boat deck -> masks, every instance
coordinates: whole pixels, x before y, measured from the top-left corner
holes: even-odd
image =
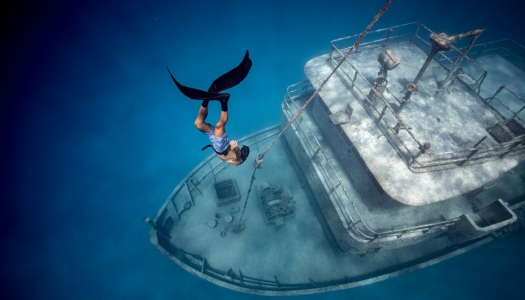
[[[192,256],[205,258],[206,268],[221,270],[226,274],[230,268],[237,278],[243,276],[271,281],[277,280],[282,284],[304,284],[309,282],[346,281],[356,280],[378,275],[410,265],[422,259],[435,256],[452,243],[446,236],[401,249],[384,249],[372,255],[359,256],[349,255],[338,255],[331,246],[316,215],[308,195],[308,187],[302,186],[302,182],[296,174],[287,154],[284,142],[279,140],[264,159],[263,168],[257,171],[255,185],[265,182],[272,181],[285,185],[291,190],[296,206],[295,218],[285,221],[286,226],[278,230],[272,225],[266,225],[256,193],[252,190],[243,219],[247,228],[239,233],[233,233],[224,219],[233,207],[242,209],[253,170],[250,164],[236,167],[219,163],[216,168],[221,170],[213,174],[209,173],[200,178],[204,170],[210,170],[208,163],[203,163],[191,173],[200,175],[188,177],[184,182],[194,182],[196,189],[190,189],[194,204],[180,214],[180,220],[174,224],[170,232],[170,244]],[[219,208],[215,202],[214,183],[233,178],[237,183],[241,196],[241,201]],[[187,202],[188,198],[182,187],[175,190],[169,201],[174,203]],[[215,218],[216,213],[222,213],[216,228],[210,228],[207,223]],[[262,148],[270,142],[266,139],[260,141]],[[238,220],[241,212],[233,214],[234,222]],[[252,151],[257,154],[257,146],[251,145]],[[221,231],[226,231],[226,236],[221,236]],[[209,160],[219,160],[211,156]],[[190,178],[198,178],[198,182]]]
[[[390,278],[416,269],[425,267],[459,254],[492,240],[490,236],[458,249],[445,234],[416,244],[394,249],[384,249],[362,256],[337,254],[332,245],[329,235],[323,228],[324,220],[320,220],[316,205],[308,186],[303,186],[303,180],[295,171],[295,164],[288,155],[285,140],[279,140],[265,158],[263,168],[257,171],[255,185],[271,181],[287,186],[291,190],[296,206],[296,217],[286,221],[286,226],[278,230],[273,226],[265,223],[256,192],[252,192],[248,201],[244,218],[246,229],[239,233],[233,233],[225,218],[235,206],[242,210],[253,168],[250,164],[235,167],[222,162],[212,155],[198,166],[176,187],[155,218],[157,226],[162,226],[162,215],[174,213],[169,207],[172,203],[179,212],[174,212],[180,219],[166,226],[170,228],[168,240],[152,228],[151,233],[152,242],[165,254],[182,267],[198,276],[222,286],[244,292],[268,295],[293,295],[342,289],[371,283]],[[242,200],[219,208],[215,201],[214,184],[229,179],[236,180]],[[520,172],[509,174],[492,190],[498,195],[507,190],[510,197],[517,199],[525,194],[523,186],[525,172],[522,167]],[[277,126],[240,140],[241,144],[248,144],[255,153],[259,153],[281,129]],[[493,201],[493,195],[486,195],[478,200],[480,207]],[[207,223],[218,213],[222,215],[215,228],[210,228]],[[234,222],[239,219],[241,211],[233,214]],[[224,230],[226,235],[220,236]]]
[[[285,152],[282,141],[278,141],[264,159],[263,168],[257,171],[256,178],[243,218],[246,229],[240,233],[233,233],[224,217],[230,213],[230,208],[237,207],[241,210],[233,214],[234,222],[239,220],[249,186],[253,168],[250,161],[239,167],[229,165],[213,177],[208,175],[197,186],[203,194],[193,193],[195,205],[181,215],[180,225],[174,226],[171,232],[175,246],[183,248],[187,252],[203,256],[211,267],[226,271],[230,268],[247,276],[270,280],[277,276],[279,280],[292,282],[301,281],[306,276],[315,277],[317,272],[323,272],[322,278],[328,275],[322,270],[328,266],[334,266],[329,257],[334,257],[332,249],[326,241],[322,229],[310,204],[304,190]],[[292,193],[296,209],[295,218],[285,221],[285,227],[277,231],[273,224],[266,225],[257,195],[257,186],[265,182],[276,182],[289,188]],[[236,181],[241,197],[241,201],[218,208],[215,199],[214,183],[231,179]],[[206,223],[215,219],[219,222],[216,228],[210,228]],[[217,213],[222,214],[220,219],[214,218]],[[252,153],[257,153],[255,147],[251,146]],[[220,236],[225,230],[226,236]],[[261,146],[266,146],[268,142]]]
[[[332,77],[320,93],[320,100],[327,115],[343,111],[349,103],[353,110],[350,122],[339,125],[343,133],[355,148],[384,191],[397,201],[410,205],[425,205],[458,196],[492,181],[514,167],[525,158],[524,154],[509,155],[502,159],[497,159],[480,164],[466,165],[462,167],[421,173],[408,167],[406,162],[411,160],[403,146],[391,139],[387,139],[368,112],[369,108],[362,106],[370,89],[365,80],[373,83],[379,69],[377,61],[369,58],[377,57],[384,48],[380,47],[350,55],[349,60],[359,71],[363,77],[357,76],[353,91],[349,88],[352,84],[351,75],[355,72],[350,64],[345,61],[336,76]],[[486,128],[504,120],[498,113],[487,105],[463,83],[456,81],[449,89],[436,95],[438,81],[444,79],[447,73],[443,66],[433,60],[419,83],[420,90],[413,94],[411,99],[399,115],[422,144],[428,141],[431,145],[430,152],[455,151],[472,147],[483,137],[488,136],[481,146],[497,144],[487,132]],[[399,101],[406,90],[404,86],[414,78],[426,58],[426,54],[418,47],[409,43],[401,43],[389,45],[401,60],[401,64],[388,74],[388,90],[384,96],[394,110],[399,106]],[[308,62],[305,67],[305,73],[314,87],[318,88],[332,70],[329,61],[329,55],[323,55]],[[406,130],[402,129],[398,134],[413,154],[419,153],[418,144],[414,142]],[[517,68],[511,68],[506,72],[517,72],[511,76],[517,79],[525,77],[525,73]],[[394,116],[387,113],[384,118],[391,128],[396,124]],[[324,129],[328,139],[335,140],[331,133],[339,135],[338,130]],[[418,159],[425,161],[434,158],[423,154]],[[489,76],[482,85],[489,85]],[[384,106],[380,103],[377,108],[379,112]]]
[[[347,212],[354,218],[358,218],[357,212],[353,210],[354,205],[362,218],[374,231],[380,231],[403,228],[458,218],[464,214],[473,214],[474,212],[470,202],[467,198],[460,196],[451,199],[422,206],[413,206],[401,204],[385,193],[381,194],[377,192],[373,193],[369,191],[375,189],[374,184],[368,180],[366,175],[359,177],[348,175],[345,170],[345,165],[351,165],[353,174],[358,173],[366,174],[366,170],[358,162],[348,161],[342,162],[336,152],[322,132],[312,113],[317,107],[313,106],[303,112],[296,126],[300,126],[302,130],[299,136],[308,143],[318,143],[323,150],[322,154],[326,157],[327,163],[330,167],[324,169],[332,169],[337,176],[328,176],[332,179],[338,178],[348,195],[343,193],[337,198],[341,201],[340,205],[347,208]],[[305,94],[295,98],[294,105],[291,105],[289,110],[284,109],[290,119],[311,95]],[[313,156],[315,149],[309,152],[309,156]],[[332,185],[336,185],[339,183],[336,179]],[[321,172],[316,176],[323,177]],[[327,187],[328,194],[331,187]],[[359,192],[364,190],[368,193]]]

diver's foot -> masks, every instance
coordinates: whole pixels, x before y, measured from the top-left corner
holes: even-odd
[[[218,100],[220,101],[221,105],[221,110],[225,112],[229,111],[228,110],[228,102],[230,95],[231,94],[225,93],[221,94],[219,94],[220,98]]]
[[[221,102],[222,103],[227,103],[229,101],[230,95],[229,93],[219,93],[216,99],[213,100],[217,100]]]

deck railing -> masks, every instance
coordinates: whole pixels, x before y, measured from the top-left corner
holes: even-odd
[[[493,160],[506,155],[511,152],[516,152],[525,149],[525,136],[508,142],[488,145],[488,141],[481,145],[485,139],[475,142],[471,147],[453,151],[434,152],[430,151],[430,144],[420,140],[416,137],[411,128],[383,96],[377,93],[362,73],[351,63],[350,58],[360,52],[401,42],[414,44],[423,50],[431,46],[427,38],[420,37],[424,32],[426,37],[433,32],[421,23],[410,23],[402,25],[391,27],[370,32],[360,45],[350,56],[336,74],[360,103],[398,153],[403,160],[413,172],[424,172],[448,169],[469,165],[478,160]],[[346,46],[352,44],[358,35],[332,40],[328,63],[333,68],[343,57],[348,48]],[[463,80],[477,94],[488,72],[467,56],[463,63],[470,63],[470,70],[475,69],[478,75],[465,74],[470,78]],[[450,71],[454,64],[453,57],[461,55],[462,51],[452,45],[450,52],[440,53],[433,58]],[[375,92],[380,102],[376,105],[371,105],[368,99],[368,94],[371,90]],[[387,92],[400,105],[403,101],[390,92],[387,86]],[[401,129],[408,134],[408,138],[404,138],[399,135]],[[511,54],[515,56],[523,52],[515,51]],[[396,31],[396,35],[391,34]],[[517,142],[522,143],[517,146]]]
[[[473,59],[486,55],[493,55],[495,54],[505,58],[523,70],[525,70],[525,47],[513,40],[509,39],[504,39],[485,43],[478,44],[472,47],[471,51]],[[465,48],[461,48],[462,51]]]
[[[388,270],[378,270],[374,273],[364,276],[355,278],[347,276],[324,281],[315,281],[308,277],[304,278],[302,282],[293,283],[283,282],[279,281],[276,275],[273,276],[273,280],[263,279],[247,276],[240,270],[232,270],[234,269],[222,270],[214,267],[209,264],[205,257],[188,252],[182,249],[177,248],[161,235],[157,235],[156,239],[159,246],[162,247],[166,255],[186,269],[191,268],[191,272],[221,285],[228,284],[235,287],[234,289],[242,291],[250,290],[255,291],[259,294],[270,295],[292,295],[309,294],[311,290],[320,290],[333,288],[342,285],[356,283],[363,280],[375,278],[379,281],[379,277],[390,272],[393,277],[403,273],[402,269],[393,272]]]
[[[370,242],[382,240],[389,242],[398,241],[402,240],[404,235],[412,234],[416,233],[423,234],[433,230],[438,231],[443,231],[449,226],[453,225],[458,219],[453,219],[441,222],[437,222],[414,226],[405,227],[392,230],[380,231],[372,230],[358,209],[335,168],[328,158],[323,147],[304,118],[301,115],[292,126],[305,145],[305,149],[309,157],[310,161],[316,165],[319,172],[323,175],[321,179],[326,188],[329,192],[329,197],[333,198],[342,219],[345,223],[345,227],[354,237],[363,242]],[[296,103],[296,99],[304,93],[311,94],[314,89],[310,82],[307,80],[288,87],[286,96],[283,102],[284,112],[289,114],[289,119],[300,108]],[[345,202],[351,203],[351,206],[345,205]]]
[[[206,177],[211,175],[213,178],[213,182],[217,182],[217,176],[228,167],[234,166],[221,160],[215,158],[216,154],[211,154],[192,170],[183,181],[179,183],[168,197],[167,201],[163,205],[155,218],[154,222],[160,231],[166,233],[182,214],[194,204],[192,193],[196,192],[202,194],[198,186]],[[254,152],[259,152],[264,146],[259,147],[260,143],[278,134],[279,130],[279,124],[271,127],[260,130],[239,140],[239,144],[248,145]]]
[[[525,125],[525,120],[522,116],[525,109],[525,100],[511,90],[506,86],[500,86],[500,87],[494,94],[494,95],[486,99],[485,100],[487,104],[490,104],[494,99],[506,109],[502,111],[497,110],[504,119],[507,113],[509,113],[513,116],[507,116],[507,119],[514,119],[518,121],[521,125]],[[508,92],[507,97],[503,98],[498,96],[504,91]],[[515,103],[519,103],[520,107],[516,107],[514,108],[510,106],[516,106]],[[512,100],[515,101],[509,100],[509,95]]]

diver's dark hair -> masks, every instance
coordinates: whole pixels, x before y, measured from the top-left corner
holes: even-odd
[[[241,164],[246,160],[249,155],[250,150],[248,146],[243,145],[240,151],[241,151]]]

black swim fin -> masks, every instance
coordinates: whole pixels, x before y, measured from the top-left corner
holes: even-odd
[[[252,63],[251,59],[249,57],[249,51],[247,50],[244,57],[242,61],[238,66],[224,74],[218,78],[213,82],[207,92],[220,92],[233,87],[237,85],[245,79],[251,69]]]
[[[219,100],[226,96],[218,92],[228,89],[237,85],[248,75],[252,65],[248,50],[247,50],[242,62],[238,66],[224,74],[215,80],[210,87],[207,92],[202,90],[184,86],[177,82],[171,73],[168,68],[167,68],[173,81],[181,92],[190,99],[201,100]]]
[[[217,93],[210,93],[205,91],[192,88],[181,85],[173,76],[168,68],[167,68],[170,75],[172,79],[180,91],[187,97],[191,99],[200,100],[210,100],[217,97]]]

